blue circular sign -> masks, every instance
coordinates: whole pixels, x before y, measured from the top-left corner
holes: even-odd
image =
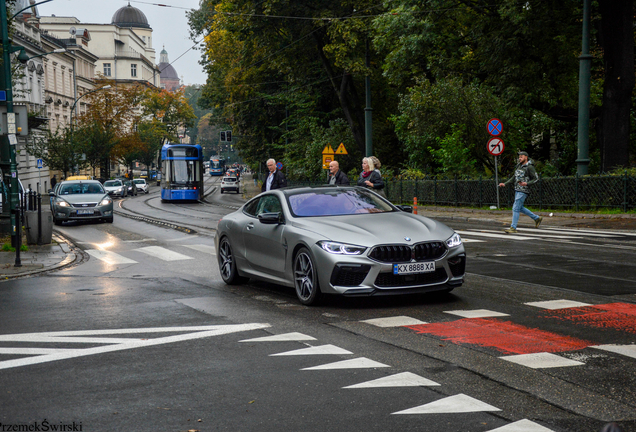
[[[488,129],[488,133],[492,136],[497,136],[501,134],[503,130],[503,126],[502,122],[498,119],[496,118],[492,118],[494,119],[489,120],[487,126]]]
[[[282,170],[283,166],[284,165],[280,162],[277,162],[276,166],[278,170]]]

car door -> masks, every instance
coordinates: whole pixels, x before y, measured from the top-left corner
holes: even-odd
[[[287,253],[287,246],[284,234],[286,228],[285,224],[267,224],[261,223],[258,219],[258,215],[264,213],[273,213],[282,212],[282,207],[279,198],[273,194],[268,194],[261,197],[254,209],[252,217],[246,218],[242,230],[243,244],[245,248],[245,257],[251,267],[258,271],[273,275],[277,277],[283,277]]]

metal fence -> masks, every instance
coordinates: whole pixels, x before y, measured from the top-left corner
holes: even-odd
[[[538,182],[530,186],[530,194],[524,205],[541,209],[571,209],[575,211],[598,209],[617,209],[624,212],[636,209],[636,177],[625,175],[618,176],[602,175],[597,176],[541,177]],[[419,205],[470,206],[482,207],[497,205],[497,186],[494,178],[456,178],[434,178],[418,180],[385,179],[385,192],[389,200],[397,204],[411,204],[416,196]],[[499,204],[503,207],[511,207],[514,201],[514,188],[509,185],[504,188],[499,188]],[[289,181],[289,186],[304,186],[325,184],[321,181]]]

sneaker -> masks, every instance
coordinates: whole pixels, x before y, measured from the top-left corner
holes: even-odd
[[[512,228],[505,229],[504,232],[514,234],[518,233],[518,231],[514,228],[510,227]]]
[[[542,222],[543,218],[544,217],[539,217],[539,218],[535,220],[535,228],[539,228]]]

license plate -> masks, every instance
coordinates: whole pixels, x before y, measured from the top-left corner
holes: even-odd
[[[395,264],[393,266],[393,274],[397,275],[401,275],[423,273],[434,272],[436,268],[435,267],[435,262],[423,262],[421,263]]]
[[[91,209],[79,209],[78,211],[77,209],[77,214],[80,215],[85,215],[92,214],[95,212]]]

